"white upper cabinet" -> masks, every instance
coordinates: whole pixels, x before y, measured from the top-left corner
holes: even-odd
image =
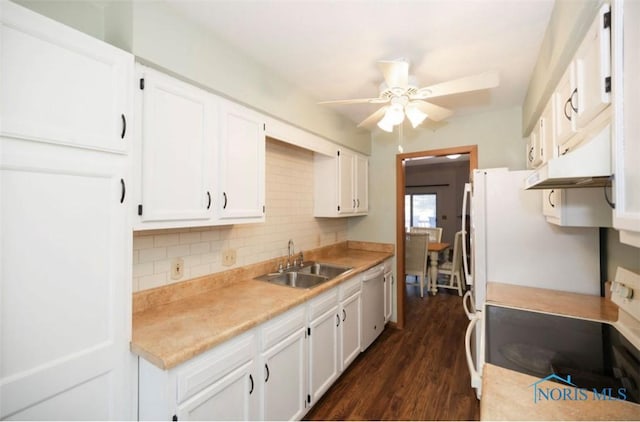
[[[603,193],[603,188],[581,188],[579,189],[554,189],[542,190],[543,213],[549,223],[555,224],[559,226],[576,227],[612,227],[612,211],[605,199]]]
[[[575,86],[575,63],[571,62],[560,81],[553,95],[555,106],[555,134],[556,142],[559,148],[567,142],[573,135],[576,131],[577,96],[577,90]],[[560,150],[559,155],[565,151]]]
[[[131,96],[132,56],[128,53],[4,0],[2,10],[3,20],[1,31],[2,47],[0,51],[0,92],[2,92],[0,133],[4,136],[68,145],[76,145],[92,149],[117,152],[127,152],[132,138]]]
[[[539,143],[538,148],[540,160],[543,163],[557,156],[557,152],[555,136],[555,121],[554,108],[555,104],[553,101],[549,101],[542,114],[538,122],[539,132]]]
[[[265,124],[260,114],[216,96],[202,89],[147,67],[138,65],[139,86],[136,107],[141,117],[136,128],[135,173],[139,182],[137,188],[138,202],[135,211],[138,217],[135,228],[139,230],[263,222],[264,218],[265,188]]]
[[[217,165],[219,172],[217,187],[216,207],[220,219],[230,222],[259,222],[264,221],[265,189],[265,125],[264,120],[260,114],[241,106],[222,99],[220,110],[220,128],[219,157]]]
[[[601,7],[597,16],[576,53],[575,62],[577,97],[577,119],[576,123],[578,128],[584,127],[598,114],[611,103],[611,15],[608,3]]]
[[[586,138],[574,138],[574,134],[584,128],[602,111],[611,103],[611,54],[610,45],[611,15],[609,11],[609,5],[605,4],[600,9],[596,17],[573,59],[559,83],[554,93],[555,119],[555,136],[560,156]]]
[[[172,227],[180,224],[200,220],[202,225],[213,216],[213,189],[214,181],[212,172],[215,161],[215,148],[217,132],[216,117],[216,103],[212,95],[200,89],[149,68],[139,66],[141,105],[141,140],[140,144],[141,170],[141,199],[137,211],[141,222],[167,222]]]
[[[368,211],[368,161],[366,157],[346,149],[337,149],[334,156],[319,154],[314,154],[314,217],[344,217],[360,215],[365,215]]]
[[[614,117],[613,138],[615,208],[614,215],[614,227],[620,231],[620,241],[636,247],[640,247],[640,167],[637,162],[640,155],[640,120],[638,116],[640,103],[640,54],[640,2],[627,0],[614,3],[613,16],[614,20],[613,27],[614,34],[613,43],[615,61],[613,65]]]
[[[360,155],[355,155],[355,160],[354,180],[353,184],[355,188],[354,196],[356,203],[355,212],[360,214],[368,212],[368,159]]]

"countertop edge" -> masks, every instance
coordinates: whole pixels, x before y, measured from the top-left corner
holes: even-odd
[[[131,352],[143,358],[164,371],[173,368],[229,340],[250,330],[263,323],[275,318],[293,308],[304,303],[379,264],[394,256],[393,251],[389,252],[380,247],[377,251],[374,245],[373,250],[361,248],[348,248],[359,254],[371,254],[371,258],[365,265],[361,265],[329,282],[312,289],[300,290],[295,298],[289,299],[277,307],[253,316],[244,323],[231,325],[203,340],[194,341],[193,344],[182,347],[179,351],[160,355],[149,347],[145,345],[145,341],[135,341],[135,317],[148,312],[154,312],[154,307],[148,308],[141,312],[134,313],[133,338],[130,345]],[[218,294],[235,287],[237,282],[230,283],[228,282],[214,289]],[[169,303],[173,305],[190,302],[195,297],[189,296]],[[332,262],[331,254],[325,249],[324,262]],[[291,288],[283,286],[272,286],[283,289],[283,294]],[[336,256],[334,263],[339,263],[344,257]],[[253,278],[238,280],[248,282]],[[158,310],[167,304],[157,306]],[[358,246],[363,244],[358,241]]]

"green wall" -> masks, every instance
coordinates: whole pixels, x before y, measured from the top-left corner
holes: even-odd
[[[402,145],[405,153],[478,144],[478,168],[507,167],[512,170],[520,170],[525,168],[525,143],[521,136],[521,108],[515,107],[498,111],[450,118],[448,124],[434,131],[427,129],[412,130],[408,125],[404,128]],[[372,153],[369,163],[369,213],[367,217],[358,217],[349,219],[349,239],[356,240],[395,243],[396,205],[396,160],[399,131],[397,127],[392,134],[380,131],[374,132],[372,136]]]

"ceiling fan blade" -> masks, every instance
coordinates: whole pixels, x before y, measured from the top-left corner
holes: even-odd
[[[321,101],[316,104],[356,104],[363,103],[380,104],[385,103],[389,101],[389,99],[381,98],[366,98],[362,99],[355,99],[335,100]]]
[[[499,75],[495,72],[486,72],[486,73],[465,77],[437,84],[419,89],[417,94],[413,95],[412,98],[419,99],[424,99],[472,91],[496,87],[499,85]]]
[[[375,112],[370,115],[364,120],[357,125],[357,127],[365,127],[378,122],[385,114],[389,106],[384,106],[379,109]]]
[[[443,120],[447,118],[453,114],[453,111],[421,100],[415,100],[410,102],[427,115],[429,120],[438,121]]]
[[[378,61],[378,65],[383,74],[385,82],[388,88],[393,88],[397,87],[402,88],[406,88],[408,84],[409,64],[405,61]]]

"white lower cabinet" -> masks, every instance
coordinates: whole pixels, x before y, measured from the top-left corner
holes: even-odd
[[[139,420],[300,420],[330,387],[361,351],[362,308],[361,301],[362,276],[357,276],[287,312],[172,369],[164,370],[139,357]]]
[[[307,352],[306,343],[307,333],[305,305],[302,305],[286,314],[264,324],[262,335],[261,367],[264,371],[262,380],[263,384],[261,396],[261,420],[298,420],[304,415],[308,407],[307,398]]]
[[[344,371],[355,359],[359,355],[361,346],[361,314],[362,310],[361,299],[361,277],[357,277],[347,282],[346,282],[339,287],[340,301],[340,310],[339,314],[340,318],[339,329],[340,350],[339,371]]]
[[[338,361],[339,357],[338,348],[340,318],[338,314],[338,289],[333,289],[310,301],[308,306],[309,334],[308,342],[309,352],[309,373],[310,405],[315,404],[337,378],[339,369]]]
[[[170,370],[163,370],[140,357],[139,364],[139,420],[231,420],[252,420],[258,418],[260,380],[257,375],[257,342],[255,332],[251,331],[212,349]]]

